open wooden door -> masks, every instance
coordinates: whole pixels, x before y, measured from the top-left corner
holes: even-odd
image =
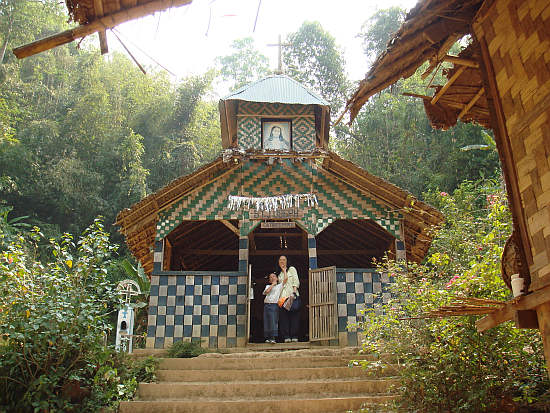
[[[309,270],[309,333],[310,341],[328,340],[337,338],[337,304],[336,281],[336,268],[335,266]]]

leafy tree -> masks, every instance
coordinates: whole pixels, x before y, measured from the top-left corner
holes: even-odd
[[[39,1],[21,0],[0,0],[0,37],[1,41],[0,52],[0,64],[2,64],[8,56],[6,53],[8,49],[36,40],[39,37],[45,37],[66,26],[65,22],[66,18],[62,11],[62,6],[58,0],[43,0]],[[9,60],[13,61],[14,56],[10,54]],[[44,30],[46,26],[49,30]]]
[[[482,131],[481,137],[482,137],[485,143],[483,144],[476,144],[470,145],[460,148],[463,151],[468,151],[477,149],[478,150],[482,150],[497,151],[496,144],[496,143],[493,137],[488,132],[484,131]]]
[[[386,50],[387,43],[393,33],[397,32],[405,17],[406,12],[402,9],[394,6],[387,9],[383,9],[378,11],[365,22],[362,26],[361,31],[357,36],[363,40],[364,53],[369,57],[373,59]]]
[[[116,249],[110,242],[100,220],[96,220],[84,233],[76,244],[68,233],[59,240],[50,240],[50,258],[44,263],[36,259],[37,244],[43,238],[37,227],[32,234],[32,240],[16,239],[0,256],[0,327],[2,332],[0,350],[0,409],[10,411],[96,411],[119,400],[132,397],[137,385],[135,377],[125,374],[126,368],[113,350],[104,347],[104,334],[110,330],[108,315],[118,302],[113,286],[108,281],[112,255]]]
[[[541,339],[538,331],[517,329],[509,322],[481,334],[476,331],[476,316],[430,318],[429,312],[450,303],[457,296],[504,301],[510,298],[510,293],[500,276],[500,259],[504,244],[512,229],[511,216],[505,203],[506,195],[499,185],[489,182],[479,184],[463,183],[452,196],[444,192],[430,194],[429,199],[440,208],[446,217],[446,223],[438,232],[424,265],[411,264],[405,269],[398,263],[388,261],[381,263],[380,270],[389,272],[395,279],[390,303],[365,310],[364,338],[364,351],[386,351],[389,347],[401,362],[399,391],[402,397],[399,404],[408,411],[432,412],[436,411],[469,412],[517,411],[520,406],[533,405],[546,406],[544,394],[549,386]],[[366,362],[367,370],[381,368]]]
[[[23,221],[29,217],[25,216],[13,218],[8,218],[9,213],[13,210],[13,207],[4,205],[0,205],[0,233],[2,234],[2,238],[0,238],[0,247],[6,247],[17,236],[23,231],[29,229],[31,225]]]
[[[214,76],[212,72],[173,85],[165,74],[150,71],[151,75],[145,76],[123,55],[114,53],[108,61],[103,59],[95,49],[77,50],[74,45],[68,45],[19,61],[7,59],[3,68],[4,79],[0,86],[0,175],[12,182],[13,190],[3,192],[3,198],[14,207],[15,215],[28,215],[30,222],[45,227],[50,235],[64,231],[79,232],[99,214],[104,215],[109,229],[118,211],[138,201],[148,193],[164,185],[170,180],[213,158],[219,149],[219,119],[214,106],[203,101]],[[32,33],[48,33],[58,30],[59,19],[66,16],[57,4],[25,0],[11,4],[14,9],[34,12]],[[25,37],[24,26],[14,24],[13,39]]]
[[[285,42],[290,45],[283,49],[283,60],[287,74],[317,92],[330,103],[333,116],[342,108],[349,87],[345,71],[345,62],[343,54],[332,35],[323,29],[319,22],[304,22],[297,32],[290,34]]]
[[[215,72],[211,71],[201,76],[194,76],[184,79],[178,86],[173,95],[171,111],[165,127],[161,129],[163,138],[158,142],[153,142],[157,147],[145,150],[152,155],[145,165],[152,172],[148,182],[148,187],[152,190],[156,190],[179,176],[191,172],[204,163],[213,160],[221,148],[219,120],[219,114],[216,104],[205,102],[201,98],[210,91]]]
[[[261,78],[269,74],[269,62],[268,58],[257,50],[254,45],[254,41],[252,37],[246,37],[246,38],[234,40],[231,46],[232,54],[216,58],[216,62],[223,80],[232,82],[231,90],[235,90],[245,85]]]

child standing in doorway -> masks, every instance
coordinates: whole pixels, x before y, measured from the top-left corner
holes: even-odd
[[[278,276],[274,273],[270,273],[268,279],[269,283],[265,288],[263,292],[265,296],[264,303],[264,337],[266,343],[275,343],[278,336],[278,328],[279,310],[277,302],[278,302],[282,288],[282,284],[278,284]]]

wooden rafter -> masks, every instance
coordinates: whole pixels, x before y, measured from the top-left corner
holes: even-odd
[[[482,86],[473,98],[465,106],[462,110],[458,116],[458,119],[462,119],[462,118],[475,104],[484,93],[486,91],[485,90]]]
[[[456,34],[450,36],[444,41],[442,45],[434,56],[430,60],[429,66],[426,70],[421,76],[422,79],[425,79],[435,68],[439,66],[442,61],[446,59],[447,53],[452,46],[458,39],[460,36]]]
[[[458,69],[447,82],[432,99],[430,103],[433,105],[439,100],[448,89],[458,78],[464,71],[466,69],[465,65],[458,68]]]
[[[482,332],[497,326],[502,323],[513,319],[516,312],[534,309],[550,300],[550,285],[546,286],[530,294],[521,296],[513,299],[507,302],[497,310],[483,318],[476,321],[476,327],[479,332]]]
[[[234,233],[238,236],[240,236],[240,232],[238,228],[237,228],[230,222],[226,220],[221,220],[219,221]]]
[[[269,238],[270,237],[275,237],[284,236],[288,238],[295,237],[300,237],[304,236],[302,232],[298,233],[293,233],[287,232],[289,233],[281,232],[273,232],[265,233],[257,232],[259,233],[255,233],[255,237],[260,238],[265,237]]]
[[[479,68],[479,63],[476,61],[472,59],[468,59],[459,57],[458,56],[446,55],[443,59],[443,60],[454,64],[468,67],[473,68]]]
[[[104,16],[88,23],[45,38],[17,48],[13,49],[13,52],[19,59],[27,57],[79,39],[97,32],[104,31],[131,20],[165,10],[169,8],[182,6],[191,3],[192,0],[155,0],[127,9],[121,10],[115,13]]]

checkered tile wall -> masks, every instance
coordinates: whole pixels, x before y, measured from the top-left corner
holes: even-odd
[[[247,277],[234,275],[153,275],[151,281],[147,338],[146,347],[151,348],[167,348],[174,342],[182,340],[200,342],[203,347],[217,348],[234,347],[241,347],[245,345],[246,337],[246,299]]]
[[[261,149],[261,116],[268,118],[271,116],[278,115],[288,116],[292,121],[292,130],[293,150],[300,152],[307,152],[312,151],[315,147],[315,120],[313,116],[314,112],[313,106],[309,105],[288,105],[276,103],[240,102],[238,110],[237,135],[239,148],[244,149]]]
[[[365,270],[343,270],[337,269],[336,277],[337,291],[338,333],[339,346],[354,346],[358,345],[358,332],[354,329],[348,329],[348,325],[357,323],[362,318],[361,310],[365,308],[372,308],[375,303],[385,303],[389,302],[391,295],[388,288],[389,284],[393,282],[393,278],[387,274],[374,272]]]

